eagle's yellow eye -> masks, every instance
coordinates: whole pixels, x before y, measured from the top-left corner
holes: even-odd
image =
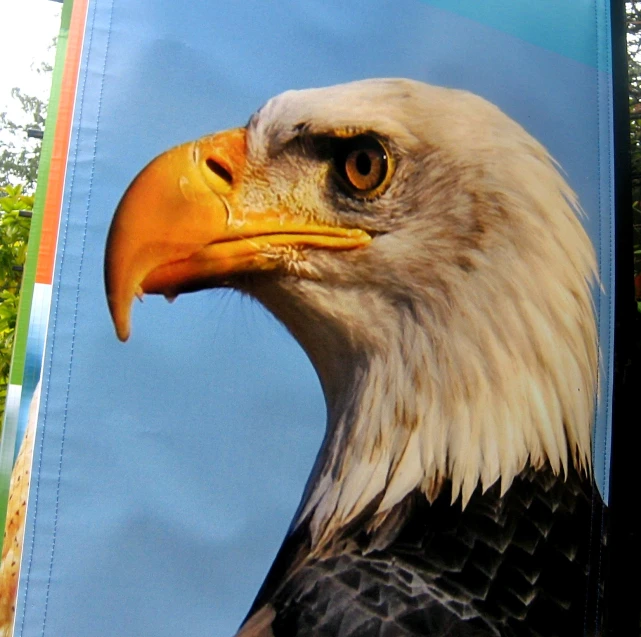
[[[360,135],[355,137],[341,140],[335,160],[336,169],[346,183],[355,194],[367,196],[372,195],[387,180],[389,169],[389,165],[387,152],[379,140],[372,136],[366,135]]]

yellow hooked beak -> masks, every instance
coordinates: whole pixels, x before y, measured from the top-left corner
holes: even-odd
[[[134,297],[149,292],[174,297],[179,293],[211,287],[215,281],[232,274],[274,269],[278,263],[274,256],[277,247],[314,248],[341,250],[366,245],[371,239],[365,231],[312,224],[286,210],[277,209],[258,213],[243,208],[240,194],[243,181],[246,152],[246,129],[234,129],[178,146],[157,157],[136,177],[125,193],[113,218],[107,241],[105,259],[105,283],[109,307],[119,340],[125,341],[129,337],[131,307]]]

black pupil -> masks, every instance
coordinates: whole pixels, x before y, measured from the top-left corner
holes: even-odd
[[[366,176],[370,173],[372,168],[372,164],[371,160],[369,156],[366,152],[362,151],[357,155],[356,162],[356,167],[358,171],[361,175]]]

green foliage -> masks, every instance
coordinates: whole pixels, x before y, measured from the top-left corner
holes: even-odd
[[[12,97],[18,102],[21,112],[15,119],[6,112],[0,112],[0,405],[0,432],[2,427],[12,351],[18,308],[22,271],[25,260],[30,226],[30,218],[20,214],[20,211],[31,211],[33,207],[33,197],[28,195],[35,191],[41,144],[40,139],[30,139],[27,135],[27,129],[44,130],[48,104],[38,97],[26,94],[18,88],[12,88]],[[52,66],[44,61],[36,70],[40,74],[51,75]],[[55,39],[50,49],[55,49]]]
[[[0,186],[12,183],[22,183],[27,191],[32,191],[35,187],[41,145],[39,140],[27,138],[27,129],[44,130],[47,106],[45,102],[36,97],[24,94],[19,88],[12,88],[12,95],[20,104],[22,112],[19,122],[10,118],[7,112],[0,113],[0,129],[3,133],[0,139]]]
[[[13,186],[7,185],[0,188],[0,424],[3,419],[6,393],[9,377],[11,354],[16,323],[22,272],[25,261],[31,219],[21,211],[32,211],[34,200],[33,196],[26,195],[22,185]]]

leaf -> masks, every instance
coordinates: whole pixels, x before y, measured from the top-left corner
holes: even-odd
[[[20,215],[20,210],[33,210],[34,197],[25,195],[24,185],[8,183],[0,187],[0,424],[4,408],[2,397],[9,378],[11,353],[18,311],[21,274],[13,267],[24,264],[27,249],[31,219]]]

